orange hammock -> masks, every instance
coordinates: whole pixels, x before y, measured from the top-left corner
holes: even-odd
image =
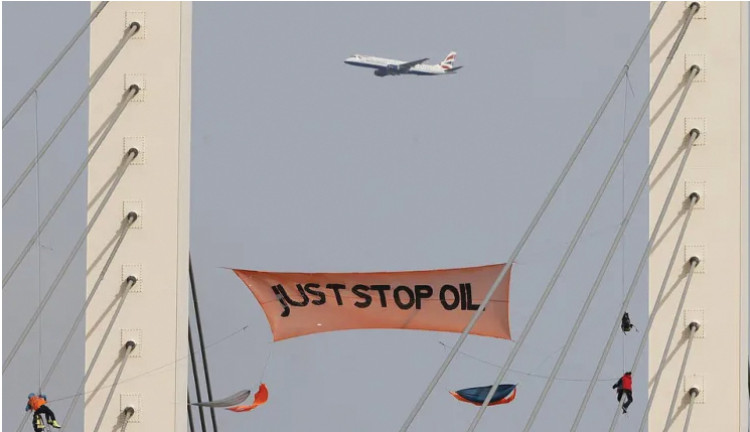
[[[258,390],[254,396],[254,402],[250,405],[240,405],[227,408],[225,409],[237,412],[244,412],[252,410],[261,405],[265,404],[268,400],[269,395],[268,390],[265,384],[261,383]]]

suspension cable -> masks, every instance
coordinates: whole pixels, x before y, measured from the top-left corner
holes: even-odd
[[[531,317],[524,328],[524,333],[514,347],[503,368],[498,375],[490,391],[493,392],[500,384],[520,349],[522,342],[528,335],[551,292],[567,263],[582,234],[600,201],[639,125],[646,111],[649,101],[658,87],[660,78],[655,84],[641,108],[617,155],[612,163],[608,172],[566,251],[538,303]],[[527,424],[526,429],[530,428],[553,382],[569,349],[591,301],[616,250],[620,240],[637,204],[637,199],[642,191],[647,179],[643,179],[641,188],[634,199],[622,223],[600,273],[579,315],[578,320],[559,356],[554,369],[547,381],[543,392]],[[475,416],[473,421],[467,431],[474,431],[491,400],[488,396],[483,402],[482,406]],[[667,68],[662,68],[661,77]]]
[[[200,313],[196,290],[196,286],[193,271],[191,256],[189,254],[189,276],[195,313],[196,321],[198,332],[200,348],[203,361],[204,376],[205,376],[207,391],[209,400],[213,400],[213,397],[211,388],[208,363],[207,362],[206,351],[203,336],[202,323],[201,325]],[[211,419],[214,432],[218,432],[214,408],[210,406]]]
[[[669,356],[669,351],[675,332],[690,286],[695,269],[700,262],[698,257],[693,256],[689,260],[689,267],[686,281],[684,289],[674,316],[672,325],[659,366],[658,366],[656,375],[654,376],[652,389],[650,393],[640,426],[639,431],[643,431],[647,426],[649,413],[665,367]],[[676,249],[680,246],[676,246]]]
[[[87,370],[77,390],[69,407],[62,425],[63,429],[69,424],[68,420],[72,414],[80,398],[84,393],[84,387],[93,370],[114,325],[130,290],[137,282],[137,278],[132,275],[128,277],[121,293],[121,297],[111,319],[95,352],[91,359]]]
[[[2,207],[4,207],[20,186],[33,168],[59,135],[70,120],[87,98],[89,94],[126,44],[135,33],[139,31],[141,25],[137,22],[132,22],[126,30],[124,36],[118,43],[113,51],[104,61],[97,71],[92,75],[89,85],[44,145],[38,155],[34,158],[11,188],[3,198]]]
[[[72,250],[63,266],[39,306],[35,311],[31,319],[24,330],[21,336],[11,350],[3,365],[3,375],[25,340],[30,330],[40,315],[55,290],[59,284],[76,255],[85,241],[90,231],[108,202],[128,167],[138,153],[137,149],[131,148],[124,157],[123,161],[116,171],[116,177],[105,196]]]
[[[121,377],[126,364],[132,352],[136,347],[136,343],[132,340],[128,340],[125,345],[124,354],[117,373],[114,379],[113,384],[110,388],[108,395],[103,406],[99,417],[94,429],[94,432],[98,432],[114,393],[114,391]]]
[[[189,430],[190,432],[194,432],[195,429],[194,424],[190,394],[190,392],[188,388],[187,395],[187,412],[189,424]]]
[[[637,200],[633,200],[629,214],[623,222],[615,240],[607,256],[594,285],[590,291],[563,349],[559,356],[551,375],[546,384],[540,397],[537,402],[524,430],[527,432],[533,424],[554,380],[568,352],[600,284],[603,279],[604,274],[632,213],[637,203]],[[690,10],[688,17],[683,26],[648,95],[629,134],[628,141],[632,138],[636,128],[642,119],[655,92],[658,87],[682,40],[693,16],[699,8],[699,4],[694,2],[690,6]],[[613,174],[613,170],[610,170],[609,178]]]
[[[654,309],[650,315],[640,343],[632,366],[630,370],[633,374],[636,372],[641,357],[644,351],[648,335],[652,326],[658,309],[661,302],[675,262],[681,246],[695,204],[700,198],[698,194],[694,192],[689,196],[689,206],[681,229],[663,279],[661,286],[654,304]],[[614,412],[609,431],[614,432],[619,416],[619,407]],[[692,145],[687,147],[686,152],[683,156],[679,170],[681,172],[689,155]],[[678,174],[675,178],[671,189],[675,189],[680,175]],[[671,196],[666,200],[667,202],[671,200]]]
[[[52,63],[43,73],[11,111],[3,120],[2,126],[3,130],[9,122],[26,102],[63,58],[75,44],[80,37],[89,27],[93,21],[100,13],[109,1],[102,1],[92,13],[82,27],[78,31],[67,45],[63,49],[53,61]]]
[[[46,387],[50,380],[70,342],[82,319],[89,304],[93,298],[97,291],[129,229],[136,220],[138,216],[135,212],[130,212],[122,224],[119,237],[108,258],[104,265],[98,278],[88,295],[81,309],[57,354],[45,377],[41,382],[40,389]],[[32,412],[27,412],[22,421],[17,428],[17,432],[21,432]]]
[[[576,431],[582,417],[613,343],[619,327],[620,321],[631,300],[647,262],[653,245],[658,235],[665,217],[678,182],[681,177],[686,157],[684,157],[683,162],[675,177],[668,195],[665,200],[658,218],[655,224],[650,238],[645,248],[627,293],[618,313],[606,345],[597,365],[595,372],[590,381],[587,390],[573,424],[571,431]],[[699,68],[693,65],[690,70],[687,82],[659,143],[653,155],[652,160],[644,176],[635,198],[640,198],[651,173],[676,120],[680,110],[694,78],[698,74]],[[699,134],[698,129],[692,129],[689,135],[688,148],[692,147]],[[691,209],[698,197],[694,201],[691,195],[690,205]],[[690,154],[686,151],[685,155]]]
[[[101,134],[83,162],[78,169],[41,224],[39,224],[35,233],[29,241],[6,275],[3,277],[2,288],[5,289],[7,283],[24,259],[41,233],[45,228],[61,205],[64,200],[82,174],[101,145],[130,101],[137,95],[140,90],[137,85],[131,85],[121,101],[116,108],[111,117],[111,121],[107,125],[105,129]]]
[[[663,0],[659,5],[655,13],[620,72],[612,86],[571,156],[523,235],[507,262],[513,264],[520,253],[578,157],[622,81],[649,33],[657,17],[660,13],[665,3]],[[402,426],[399,432],[406,432],[414,420],[464,342],[483,312],[497,288],[504,280],[511,266],[507,264],[491,287],[477,310],[451,350]],[[486,407],[483,403],[482,410]]]
[[[670,422],[675,409],[680,387],[684,378],[687,363],[694,339],[695,334],[701,326],[697,321],[692,321],[687,328],[689,332],[687,345],[676,384],[667,418],[667,426]]]
[[[697,387],[692,387],[689,391],[689,397],[690,397],[688,410],[685,424],[682,432],[688,432],[694,406],[695,400],[701,391]],[[692,340],[692,333],[691,338]]]
[[[121,414],[122,420],[122,425],[121,432],[124,432],[131,419],[135,413],[135,409],[131,406],[127,406],[122,412]]]
[[[188,322],[188,336],[190,355],[191,366],[194,381],[196,389],[197,401],[198,403],[202,403],[202,397],[201,390],[197,368],[197,363],[195,357],[193,341],[192,336],[192,331]],[[201,431],[205,432],[206,428],[205,417],[202,404],[198,406],[199,412],[199,416],[201,427]],[[188,406],[188,409],[191,410],[191,406]]]

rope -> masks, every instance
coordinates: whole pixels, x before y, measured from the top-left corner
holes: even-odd
[[[43,381],[41,381],[40,388],[40,394],[42,387],[46,387],[69,345],[76,330],[82,319],[87,308],[97,291],[129,229],[137,218],[137,214],[131,211],[123,222],[123,225],[116,243],[103,267],[101,272],[93,287],[89,293],[80,311],[67,335]],[[17,432],[21,432],[31,414],[29,411],[17,428]]]
[[[463,351],[459,351],[460,354],[479,362],[497,368],[503,367],[502,366]],[[545,379],[549,376],[512,369],[508,370],[512,372],[530,377]],[[556,378],[556,381],[575,382],[586,382],[586,379],[566,378]],[[547,361],[553,355],[562,350],[562,346],[549,356],[543,360],[535,370],[541,368]],[[610,378],[608,379],[600,379],[601,382],[616,380],[618,378]],[[448,347],[445,343],[439,342],[446,350]]]
[[[689,394],[690,398],[688,410],[685,424],[682,432],[688,432],[693,409],[696,397],[697,397],[700,391],[694,387],[690,389]],[[692,335],[691,338],[692,340]]]
[[[78,31],[73,38],[53,61],[52,63],[43,73],[11,111],[3,120],[2,126],[3,130],[5,127],[26,102],[32,94],[36,93],[37,89],[62,59],[70,50],[81,36],[88,28],[93,21],[100,13],[109,1],[102,1],[92,13],[88,19]]]
[[[660,303],[663,296],[683,239],[695,204],[699,198],[697,194],[691,194],[687,213],[674,248],[672,255],[655,302],[654,310],[649,316],[649,320],[647,324],[630,371],[635,374],[645,348],[647,337],[653,324],[656,314],[656,309]],[[672,185],[669,197],[665,202],[671,201],[671,196],[681,176],[680,174],[684,167],[692,147],[692,143],[687,148],[680,165],[678,174],[675,178]],[[614,432],[619,416],[619,409],[614,412],[609,431]]]
[[[191,364],[191,368],[196,389],[197,400],[200,404],[202,401],[202,396],[200,386],[199,378],[197,370],[197,363],[195,359],[194,346],[193,347],[192,331],[188,322],[188,335],[190,356]],[[198,408],[201,427],[201,431],[205,432],[206,428],[203,406],[199,405]],[[187,409],[191,410],[190,405]]]
[[[547,382],[540,397],[537,402],[524,430],[527,432],[533,424],[548,393],[554,378],[557,374],[579,329],[585,315],[602,280],[617,245],[637,204],[637,199],[634,199],[627,215],[604,262],[594,285],[590,291],[570,334],[563,350],[556,363],[551,376]],[[671,62],[693,16],[699,7],[696,2],[690,5],[690,13],[660,71],[646,99],[643,104],[635,122],[629,133],[628,138],[622,147],[617,157],[621,157],[624,150],[634,134],[637,127],[644,115],[655,92],[658,88],[668,67]],[[610,169],[609,178],[614,170]],[[646,182],[648,176],[644,176]],[[642,190],[635,197],[637,198]]]
[[[75,184],[82,174],[108,134],[111,130],[129,102],[137,95],[140,90],[137,85],[131,85],[116,108],[111,117],[110,115],[111,120],[97,140],[85,159],[47,215],[42,223],[38,223],[38,228],[8,272],[3,278],[2,287],[4,291],[7,283],[24,259],[34,243],[39,237]]]
[[[140,29],[140,24],[134,21],[127,29],[123,37],[109,56],[104,61],[97,71],[91,78],[89,85],[45,144],[40,152],[35,159],[31,162],[8,192],[3,198],[2,207],[4,207],[23,182],[33,168],[45,153],[83,103],[87,98],[89,94],[130,38]]]
[[[114,393],[114,391],[120,379],[123,372],[125,366],[129,358],[129,354],[133,351],[136,345],[131,339],[125,345],[125,350],[124,355],[117,373],[114,379],[114,383],[111,387],[95,427],[93,432],[98,432]]]
[[[695,269],[700,261],[697,257],[691,257],[689,261],[690,265],[684,290],[674,316],[673,322],[662,357],[655,376],[653,380],[653,386],[648,399],[640,426],[639,431],[643,431],[646,426],[648,420],[648,416],[664,369],[666,365],[669,354],[669,350],[674,336],[678,321],[686,299]],[[671,417],[671,411],[667,418]],[[683,376],[681,371],[679,376]]]
[[[623,121],[623,129],[622,140],[625,141],[627,126],[627,111],[628,91],[630,82],[628,74],[626,72],[626,84],[623,90],[624,96]],[[626,177],[626,161],[623,156],[622,165],[622,177],[621,200],[621,221],[625,216]],[[621,297],[624,298],[625,294],[625,289],[626,245],[625,238],[622,241],[621,266]],[[622,338],[622,363],[623,373],[625,368],[626,342],[625,337]]]
[[[193,271],[191,255],[189,258],[189,275],[196,321],[198,332],[200,348],[203,361],[203,368],[209,400],[213,400],[213,398],[207,361],[201,321],[199,307],[196,290],[196,286]],[[212,406],[210,409],[212,424],[214,432],[218,431],[215,414],[215,410]]]
[[[571,431],[576,431],[593,391],[594,385],[600,374],[618,331],[620,320],[627,308],[631,300],[647,262],[653,245],[658,235],[675,191],[682,174],[689,153],[687,150],[681,164],[675,176],[658,218],[655,224],[648,243],[644,250],[640,261],[627,293],[618,313],[605,348],[601,356],[573,424]],[[686,84],[658,145],[653,155],[652,160],[642,180],[635,198],[631,206],[632,211],[645,188],[657,160],[661,153],[678,115],[695,76],[698,74],[698,67],[692,67]],[[688,148],[692,147],[699,134],[698,130],[692,129],[689,135]],[[690,205],[691,210],[698,198],[691,196]]]
[[[663,7],[665,2],[661,2],[647,28],[641,36],[633,51],[629,57],[588,127],[555,183],[549,192],[518,244],[507,261],[513,264],[518,256],[564,180],[571,169],[573,165],[613,97],[622,80],[649,33],[650,29]],[[485,309],[496,289],[504,279],[511,266],[505,266],[468,324],[459,337],[457,341],[402,426],[399,432],[406,432],[453,359]],[[485,409],[489,399],[497,387],[497,383],[489,394],[480,411],[481,413]]]
[[[38,356],[38,394],[42,394],[42,356],[43,348],[42,344],[43,328],[41,317],[39,321]],[[41,275],[42,271],[41,256],[42,252],[41,245],[41,239],[38,235],[37,250],[37,278],[38,300],[38,306],[41,302],[42,296],[41,291],[42,279]],[[34,119],[34,138],[37,157],[39,153],[38,124],[38,93],[34,89],[34,108],[35,112]],[[37,225],[39,225],[40,217],[40,164],[36,166],[36,207]]]
[[[120,312],[130,290],[138,280],[133,276],[129,276],[126,281],[120,300],[106,329],[100,343],[97,348],[90,362],[84,377],[79,385],[78,389],[75,394],[66,414],[65,418],[62,424],[63,429],[69,424],[68,420],[74,411],[80,397],[83,393],[83,389],[94,368],[103,349],[105,343],[109,335]]]
[[[88,234],[97,220],[133,159],[137,156],[138,150],[132,147],[125,156],[123,161],[116,172],[116,177],[106,195],[95,212],[83,233],[82,233],[73,249],[44,298],[41,304],[35,311],[31,319],[24,330],[21,336],[11,350],[3,365],[3,375],[10,364],[36,321],[65,274],[77,253],[85,241]]]

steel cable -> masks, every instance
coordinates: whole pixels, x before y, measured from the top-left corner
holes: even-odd
[[[195,358],[194,345],[193,346],[192,331],[188,322],[188,337],[190,356],[191,368],[196,389],[196,395],[198,403],[202,403],[202,397],[200,384],[199,377],[197,370],[197,363]],[[200,405],[198,406],[199,414],[199,418],[202,432],[206,431],[205,415],[203,410],[204,406]],[[193,408],[189,405],[188,408],[190,410]]]
[[[656,310],[659,306],[663,297],[670,276],[679,251],[695,204],[699,199],[698,194],[694,193],[690,195],[690,204],[672,254],[658,294],[654,304],[654,309],[649,316],[649,320],[645,329],[635,357],[633,365],[630,370],[633,374],[637,369],[640,359],[644,351],[647,337],[653,324],[654,319],[656,315]],[[614,432],[619,416],[619,407],[614,412],[609,431]],[[687,158],[692,147],[688,147],[680,165],[683,166]],[[679,175],[674,178],[677,179]],[[675,187],[673,182],[673,188]]]
[[[40,151],[27,167],[8,192],[3,197],[2,207],[4,207],[20,186],[34,167],[59,135],[73,116],[88,97],[89,94],[99,81],[103,75],[125,45],[135,33],[139,31],[140,27],[140,23],[134,22],[126,29],[124,36],[118,43],[111,54],[107,57],[99,68],[91,78],[89,85],[44,145]]]
[[[77,390],[69,407],[62,425],[63,430],[69,424],[68,422],[80,398],[80,396],[84,394],[83,389],[95,366],[112,329],[115,323],[130,290],[137,282],[137,278],[131,275],[126,280],[121,297],[110,321],[96,350],[89,363],[85,374]]]
[[[100,13],[108,3],[108,1],[102,1],[92,13],[82,27],[78,31],[67,45],[63,49],[60,53],[53,61],[49,67],[44,71],[38,80],[34,83],[30,89],[3,120],[2,126],[3,130],[5,127],[20,109],[43,82],[52,71],[59,63],[75,44],[80,37],[90,26],[93,21]]]
[[[691,283],[694,270],[700,262],[699,258],[695,257],[691,257],[689,261],[689,270],[684,290],[674,316],[673,322],[659,366],[653,380],[653,386],[650,393],[640,426],[639,431],[645,430],[648,420],[648,416],[651,407],[667,361],[669,351],[675,332],[687,295]]]
[[[668,428],[675,410],[680,387],[684,378],[687,363],[694,339],[695,334],[699,329],[701,325],[694,321],[689,324],[688,329],[689,332],[687,346],[683,358],[677,380],[675,384],[675,388],[668,413],[665,429]],[[685,293],[689,287],[686,285]]]
[[[129,229],[137,218],[137,214],[131,211],[123,222],[118,239],[102,269],[98,278],[86,299],[64,341],[44,378],[41,382],[40,394],[42,388],[46,387],[50,380],[70,342],[84,316],[86,310],[101,284],[113,260]],[[21,432],[31,414],[29,411],[17,428],[17,432]]]
[[[628,222],[629,216],[627,216],[621,227],[596,281],[589,293],[563,349],[541,394],[523,431],[527,432],[533,424],[555,378],[562,364],[586,314],[600,283],[603,278],[605,271]],[[700,7],[697,3],[692,3],[689,8],[688,16],[679,33],[646,99],[630,132],[626,143],[624,143],[619,156],[623,153],[624,148],[632,137],[637,127],[648,108],[649,104],[676,52],[694,15]],[[609,178],[614,172],[614,170],[610,170]],[[634,199],[633,204],[637,204]]]
[[[649,102],[659,85],[669,63],[666,61],[661,71],[640,110],[635,121],[612,164],[608,173],[597,193],[575,235],[573,240],[566,251],[536,308],[533,320],[537,318],[552,289],[556,283],[582,233],[586,226],[619,164],[648,107]],[[609,264],[635,208],[638,201],[634,200],[625,218],[622,222],[619,230],[595,283],[592,287],[575,324],[549,378],[546,383],[543,391],[530,417],[525,430],[529,429],[535,420],[541,406],[568,352],[591,302],[603,278],[603,274]],[[491,393],[501,382],[511,363],[509,361],[506,367],[498,375],[489,393],[468,431],[474,431],[489,403]],[[531,328],[534,322],[530,320],[525,329],[526,334]],[[514,357],[520,349],[520,342],[514,349]]]
[[[209,400],[213,400],[212,390],[211,385],[208,365],[201,321],[199,305],[197,297],[196,287],[192,264],[192,259],[189,255],[189,277],[192,295],[199,340],[199,345],[203,363],[203,367],[207,390],[208,398]],[[218,431],[214,408],[210,407],[211,420],[214,432],[218,432]]]
[[[666,2],[661,2],[647,28],[643,33],[627,61],[612,86],[571,156],[522,237],[506,262],[513,263],[518,256],[564,180],[571,169],[611,100],[648,35],[652,26]],[[507,264],[493,284],[479,307],[451,350],[402,426],[399,432],[406,432],[428,398],[478,320],[495,291],[505,278],[511,266]],[[487,406],[483,405],[482,410]]]
[[[102,201],[75,245],[51,286],[45,295],[40,305],[38,306],[29,322],[16,343],[5,360],[3,366],[3,375],[10,364],[28,335],[29,332],[40,315],[55,290],[66,273],[70,265],[80,249],[104,208],[108,202],[131,162],[138,155],[138,150],[132,147],[124,157],[123,161],[116,172],[116,177]]]
[[[576,431],[587,405],[613,343],[619,327],[620,319],[626,311],[642,273],[646,266],[651,249],[658,235],[675,191],[682,174],[689,152],[686,151],[682,163],[675,176],[671,187],[660,212],[626,295],[618,313],[604,350],[597,365],[595,372],[590,381],[584,398],[581,404],[573,424],[571,431]],[[694,65],[690,70],[687,83],[684,87],[680,98],[665,129],[659,144],[653,154],[651,162],[636,193],[635,200],[639,199],[647,184],[656,162],[661,153],[682,106],[693,81],[700,69]],[[690,131],[687,147],[691,148],[700,133],[696,128]],[[694,203],[691,196],[691,210]]]
[[[136,344],[133,340],[128,340],[125,345],[124,354],[117,373],[114,379],[113,384],[110,388],[106,399],[94,429],[94,432],[98,432],[100,428],[109,405],[113,396],[115,388],[119,382],[131,352],[136,348]]]
[[[137,85],[131,85],[121,101],[118,105],[110,118],[111,119],[102,133],[101,133],[85,159],[66,187],[42,222],[38,226],[36,231],[10,269],[3,278],[2,287],[4,291],[7,283],[20,265],[41,233],[46,227],[69,193],[86,168],[97,151],[130,101],[137,95],[140,89]]]
[[[685,424],[684,425],[683,432],[688,432],[694,406],[695,400],[701,391],[694,387],[689,390],[689,397],[690,397],[688,410]]]

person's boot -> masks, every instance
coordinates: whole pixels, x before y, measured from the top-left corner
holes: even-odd
[[[55,420],[53,420],[49,423],[52,427],[57,428],[61,428],[61,425]]]

